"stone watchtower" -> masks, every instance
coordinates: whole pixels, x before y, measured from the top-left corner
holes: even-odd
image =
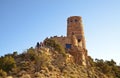
[[[68,18],[67,21],[67,36],[65,37],[52,37],[52,39],[53,39],[60,43],[66,50],[66,52],[67,50],[69,54],[70,53],[74,58],[75,63],[86,66],[87,64],[87,52],[86,47],[85,43],[86,45],[85,41],[84,32],[82,22],[82,18],[79,16],[72,16]]]
[[[85,41],[84,32],[82,22],[82,18],[79,16],[72,16],[68,18],[67,21],[67,38],[70,39],[70,40],[72,47],[69,53],[74,56],[75,62],[78,64],[86,66],[87,64],[87,52],[86,47],[85,43],[86,45]]]
[[[82,22],[82,18],[79,16],[72,16],[68,18],[67,21],[67,37],[70,38],[75,38],[72,40],[71,41],[74,46],[75,43],[76,46],[80,46],[85,49],[86,49],[85,40],[83,27]],[[76,39],[76,40],[75,41],[75,39]]]

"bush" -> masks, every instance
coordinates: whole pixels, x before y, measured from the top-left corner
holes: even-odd
[[[55,68],[51,65],[48,66],[49,71],[53,71],[54,69]]]
[[[97,69],[98,67],[98,70],[105,74],[109,77],[115,76],[113,77],[117,78],[120,78],[120,68],[117,66],[115,61],[113,60],[109,61],[105,61],[101,59],[100,60],[98,59],[96,59],[95,63]]]
[[[0,77],[5,78],[7,75],[7,73],[1,69],[0,70]]]
[[[28,49],[27,52],[27,56],[29,56],[25,58],[29,58],[31,61],[35,60],[36,54],[35,53],[35,49],[32,47]]]
[[[47,67],[45,66],[49,65],[50,61],[50,58],[48,57],[49,56],[44,53],[40,53],[42,54],[36,55],[35,60],[35,71],[37,72],[41,70],[42,68],[43,67]]]
[[[16,68],[16,63],[14,58],[10,56],[6,56],[1,58],[0,59],[0,69],[1,69],[7,72],[11,71],[13,68]]]
[[[46,46],[52,48],[62,54],[65,55],[65,49],[56,41],[52,39],[46,39],[44,42]]]

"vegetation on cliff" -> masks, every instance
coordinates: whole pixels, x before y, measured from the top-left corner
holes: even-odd
[[[34,48],[32,47],[30,48],[26,51],[21,54],[17,54],[17,52],[12,53],[14,54],[9,54],[0,57],[0,77],[2,78],[6,78],[7,76],[11,76],[14,78],[50,78],[120,78],[120,67],[115,64],[117,63],[113,60],[109,61],[105,61],[102,59],[95,59],[95,62],[89,55],[88,58],[88,65],[87,67],[79,65],[74,63],[74,58],[68,53],[66,53],[65,49],[59,44],[55,41],[51,39],[46,39],[45,41],[45,45],[41,47]]]

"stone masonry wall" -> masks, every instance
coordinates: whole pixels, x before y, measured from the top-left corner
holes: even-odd
[[[71,44],[71,40],[69,38],[65,37],[53,37],[51,38],[55,40],[64,47],[67,47],[64,45],[68,44]]]

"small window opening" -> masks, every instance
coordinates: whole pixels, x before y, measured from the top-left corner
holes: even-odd
[[[78,42],[82,41],[80,40],[82,39],[78,39]]]
[[[70,49],[71,48],[71,44],[66,44],[66,49]]]
[[[76,22],[79,20],[75,19],[75,23]]]
[[[72,32],[72,35],[74,35],[74,32]]]
[[[73,22],[71,19],[70,22]]]

